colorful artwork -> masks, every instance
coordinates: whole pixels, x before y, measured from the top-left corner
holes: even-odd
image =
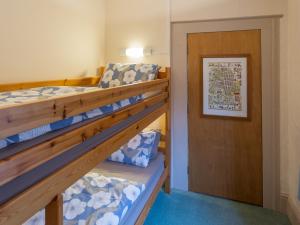
[[[242,67],[241,63],[237,62],[218,62],[216,63],[212,62],[208,64],[209,72],[209,91],[208,95],[209,105],[208,104],[209,109],[223,110],[236,111],[242,111],[241,94],[241,77]]]
[[[240,117],[247,117],[247,58],[203,58],[203,87],[204,95],[203,104],[204,102],[203,111],[203,115],[227,116]]]

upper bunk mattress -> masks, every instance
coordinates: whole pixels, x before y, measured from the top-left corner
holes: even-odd
[[[0,140],[0,150],[10,145],[30,140],[51,132],[54,131],[59,130],[95,117],[104,116],[121,109],[122,108],[138,102],[143,97],[139,96],[135,96],[130,98],[119,101],[112,104],[100,107],[93,110],[52,123],[28,130],[18,134],[13,135],[4,139]],[[43,87],[7,92],[0,92],[0,106],[7,106],[19,104],[28,103],[39,100],[49,99],[62,96],[66,96],[76,94],[84,93],[92,91],[99,89],[99,87],[81,87],[59,86],[50,86],[48,87]]]

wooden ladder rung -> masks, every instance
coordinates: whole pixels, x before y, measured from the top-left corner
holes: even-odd
[[[48,225],[63,225],[63,198],[62,194],[58,194],[46,207],[45,212],[45,224]]]

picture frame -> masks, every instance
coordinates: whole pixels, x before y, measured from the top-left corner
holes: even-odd
[[[250,62],[249,55],[245,54],[241,55],[227,55],[201,56],[201,74],[202,90],[201,97],[202,95],[201,114],[204,117],[211,117],[228,119],[232,118],[239,119],[249,119],[249,97],[248,93],[249,87],[249,74]]]

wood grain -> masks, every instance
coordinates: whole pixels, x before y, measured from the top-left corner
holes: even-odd
[[[46,206],[45,211],[45,225],[63,225],[63,198],[62,194],[59,194]]]
[[[168,97],[167,91],[160,94],[152,97],[134,105],[132,105],[110,115],[102,118],[86,125],[73,130],[65,134],[59,136],[35,146],[11,157],[0,160],[0,186],[8,182],[53,158],[54,158],[75,146],[82,143],[86,140],[107,129],[121,122],[126,120],[130,117],[159,102],[165,101]]]
[[[21,194],[17,196],[8,202],[0,206],[0,225],[11,225],[20,224],[28,219],[33,215],[52,201],[55,197],[66,189],[89,171],[93,169],[98,163],[104,160],[117,149],[124,144],[131,138],[140,132],[161,115],[166,112],[169,105],[165,104],[139,121],[128,127],[83,156],[67,165],[63,168],[54,173],[40,182],[34,185]]]
[[[33,88],[47,86],[94,86],[98,84],[99,82],[100,77],[98,76],[89,76],[91,77],[78,78],[59,80],[38,81],[34,82],[11,83],[9,84],[0,84],[0,92],[9,91],[10,91]]]
[[[125,119],[157,102],[165,100],[165,104],[139,121],[128,127],[83,156],[67,165],[41,181],[29,188],[6,203],[0,206],[0,224],[10,225],[21,224],[41,209],[46,207],[46,225],[59,225],[63,224],[63,215],[62,213],[63,201],[61,194],[63,191],[96,166],[100,162],[106,159],[109,155],[135,135],[140,132],[147,126],[163,114],[166,116],[165,132],[162,139],[162,147],[160,150],[166,154],[165,170],[137,222],[143,222],[163,182],[169,182],[170,160],[170,126],[169,101],[170,89],[169,85],[170,69],[166,68],[164,72],[159,73],[160,80],[109,90],[99,93],[90,93],[86,95],[68,96],[63,99],[59,98],[52,100],[55,102],[42,101],[34,102],[18,106],[4,108],[0,108],[0,123],[1,129],[6,116],[7,122],[7,127],[11,126],[11,130],[4,128],[6,137],[9,132],[25,129],[34,125],[39,124],[77,114],[82,110],[86,111],[91,107],[101,104],[105,105],[127,97],[154,90],[161,90],[160,94],[135,105],[126,108],[110,117],[101,119],[69,132],[62,136],[46,142],[27,150],[21,154],[11,157],[7,162],[1,161],[0,164],[1,178],[7,181],[13,177],[22,174],[22,170],[26,171],[28,169],[38,165],[51,158],[51,154],[58,154],[79,143],[117,122]],[[27,83],[8,85],[0,85],[0,90],[15,90],[41,86],[64,85],[93,85],[99,81],[101,74],[103,74],[104,68],[99,68],[99,77],[84,81],[80,80],[56,81]],[[48,109],[52,112],[53,108],[55,112],[53,117],[47,118]],[[23,127],[14,127],[13,120],[16,124],[29,123]],[[59,111],[63,108],[63,112]],[[4,176],[6,172],[8,176]]]
[[[188,47],[189,51],[188,60],[188,111],[189,139],[189,190],[217,196],[258,205],[262,205],[262,105],[261,82],[261,49],[260,30],[250,30],[248,31],[219,32],[192,34],[188,35]],[[249,120],[237,120],[230,118],[205,118],[201,117],[202,101],[202,73],[200,60],[202,55],[239,55],[244,54],[249,55],[251,62],[249,65],[249,80],[250,86],[248,92],[250,104],[249,111],[250,116]]]
[[[163,137],[165,141],[165,163],[166,167],[168,170],[168,174],[165,182],[164,189],[166,193],[171,193],[171,180],[170,176],[171,172],[171,155],[172,157],[171,150],[171,98],[168,98],[167,102],[168,106],[168,109],[166,113],[165,114],[165,136]],[[166,77],[169,81],[170,84],[171,84],[171,72],[170,68],[166,68]],[[171,96],[172,91],[171,90],[171,85],[170,85],[169,85],[167,90],[170,96]]]
[[[65,96],[57,97],[50,99],[36,101],[24,104],[19,104],[11,106],[4,106],[0,107],[0,125],[1,129],[0,138],[4,138],[17,133],[47,124],[73,116],[105,105],[114,103],[120,100],[148,92],[163,90],[168,86],[168,79],[161,79],[157,80],[151,81],[141,83],[106,89],[97,90],[79,94],[74,94]]]

